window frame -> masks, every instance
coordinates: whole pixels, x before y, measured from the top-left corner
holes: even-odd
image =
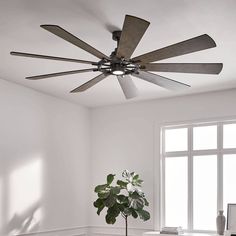
[[[188,219],[186,232],[207,233],[214,233],[217,231],[207,230],[199,230],[193,229],[193,156],[210,155],[217,155],[217,204],[216,215],[218,210],[223,209],[223,156],[226,154],[236,154],[236,148],[223,148],[223,126],[226,124],[236,124],[236,120],[234,119],[232,120],[211,121],[203,122],[196,122],[185,124],[173,124],[165,125],[161,126],[161,137],[160,148],[161,178],[160,182],[161,188],[161,205],[160,226],[163,227],[165,226],[165,158],[171,158],[183,156],[187,156],[188,160],[188,198],[187,208],[188,210],[187,215],[188,213],[187,219]],[[204,126],[216,126],[217,130],[217,144],[216,149],[193,150],[193,128]],[[165,131],[169,129],[177,129],[180,128],[187,128],[187,151],[177,151],[165,152]]]

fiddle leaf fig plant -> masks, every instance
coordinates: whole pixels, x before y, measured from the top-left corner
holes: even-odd
[[[97,195],[97,199],[94,203],[94,207],[97,208],[97,213],[99,216],[103,209],[107,209],[105,219],[107,224],[113,224],[116,222],[116,218],[120,215],[125,219],[126,232],[126,236],[127,236],[128,222],[127,217],[131,216],[135,218],[139,218],[138,217],[144,221],[150,220],[150,215],[148,211],[144,210],[149,204],[141,188],[142,186],[143,180],[140,179],[139,175],[134,172],[130,173],[127,169],[121,173],[123,178],[122,180],[117,180],[115,184],[114,183],[115,174],[110,174],[107,176],[106,183],[101,185],[96,186],[94,190]]]

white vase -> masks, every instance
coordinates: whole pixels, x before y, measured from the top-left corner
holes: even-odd
[[[216,218],[217,234],[222,235],[224,235],[225,225],[226,218],[225,217],[223,214],[223,210],[219,210],[218,214]]]

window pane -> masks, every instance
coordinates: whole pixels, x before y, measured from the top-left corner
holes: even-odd
[[[216,224],[215,222],[217,210],[217,158],[215,154],[210,156],[195,156],[193,159],[193,221],[195,230],[216,230]]]
[[[187,192],[187,157],[174,157],[170,158],[166,158],[165,161],[165,218],[165,226],[182,226],[183,228],[187,228],[187,205],[188,201]]]
[[[177,129],[167,129],[165,132],[165,150],[166,152],[175,151],[183,151],[187,150],[187,128],[179,128]]]
[[[215,149],[217,148],[217,126],[203,126],[199,127],[194,127],[193,130],[193,149],[196,150]]]
[[[223,126],[223,147],[226,148],[236,148],[236,124],[227,124]]]
[[[227,213],[227,204],[230,203],[236,203],[236,187],[235,181],[236,177],[235,176],[236,158],[236,154],[231,154],[229,155],[224,155],[223,162],[223,189],[224,187],[223,194],[224,192],[223,201],[223,205],[225,213],[225,216]]]

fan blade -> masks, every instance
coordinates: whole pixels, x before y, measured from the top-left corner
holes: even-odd
[[[93,65],[97,63],[95,62],[82,60],[69,58],[58,57],[45,55],[35,54],[19,52],[11,51],[13,52],[10,52],[11,55],[18,56],[34,58],[44,59],[55,60],[61,61],[74,62],[78,63],[89,64]]]
[[[103,58],[110,59],[107,56],[91,46],[78,38],[65,30],[59,26],[55,25],[41,25],[42,28],[49,31],[50,32],[67,41],[84,50],[100,59],[105,59]]]
[[[123,57],[126,59],[130,58],[141,39],[144,34],[150,23],[142,19],[133,16],[127,15],[126,15],[122,30],[122,31],[118,46],[116,56],[120,58]]]
[[[187,87],[191,87],[189,85],[173,80],[148,72],[143,71],[139,71],[139,74],[137,74],[133,73],[132,76],[134,76],[138,78],[142,79],[151,83],[153,83],[160,86],[161,87],[171,90],[177,90],[182,89]]]
[[[97,70],[95,69],[91,68],[89,69],[75,70],[71,71],[59,72],[50,74],[46,74],[35,76],[26,77],[26,79],[31,80],[36,80],[48,78],[54,77],[67,75],[81,73],[93,71]]]
[[[141,70],[148,71],[168,72],[172,72],[189,73],[211,74],[218,74],[221,72],[223,65],[222,63],[151,63],[149,64],[142,64],[140,67]]]
[[[138,90],[133,81],[131,77],[127,75],[125,76],[117,76],[119,83],[121,87],[126,98],[127,99],[133,98],[137,96],[138,94]]]
[[[200,36],[186,40],[160,49],[141,55],[132,59],[133,61],[147,63],[161,60],[165,59],[195,52],[211,48],[216,47],[216,44],[212,38],[206,34]]]
[[[104,79],[109,75],[107,74],[103,74],[105,73],[101,74],[92,79],[78,87],[71,91],[69,92],[72,93],[82,92],[93,86]]]

